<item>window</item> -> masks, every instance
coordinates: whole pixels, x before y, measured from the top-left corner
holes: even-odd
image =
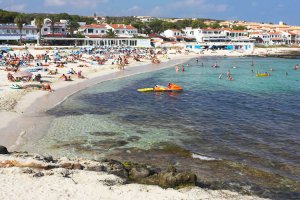
[[[62,32],[66,31],[64,30],[66,29],[62,28]]]
[[[88,31],[87,29],[88,33],[93,33],[93,29],[88,29]]]
[[[98,33],[98,30],[94,31],[97,33]]]
[[[47,32],[48,30],[48,28],[44,28],[44,31]]]
[[[105,31],[103,30],[101,30],[101,33],[105,33]]]

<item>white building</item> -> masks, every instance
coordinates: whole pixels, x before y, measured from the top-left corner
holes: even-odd
[[[81,26],[79,29],[79,30],[82,34],[90,38],[93,38],[102,37],[106,35],[109,29],[111,29],[117,36],[118,37],[123,37],[125,38],[132,37],[138,34],[138,32],[136,28],[131,25],[117,24],[92,24],[90,25]]]
[[[60,20],[60,22],[56,22],[53,27],[52,27],[50,18],[49,20],[48,18],[44,19],[44,24],[42,28],[41,33],[43,37],[64,37],[68,35],[69,34],[67,30],[67,25],[68,21],[66,20]]]
[[[17,25],[15,24],[0,24],[0,41],[16,41],[20,40],[20,35],[23,41],[24,40],[37,40],[37,30],[35,26],[27,25],[23,25],[22,31],[20,34],[20,31]]]
[[[117,35],[119,37],[133,37],[133,36],[138,34],[138,30],[134,27],[132,25],[118,24],[109,24],[108,27],[108,29],[112,29]]]
[[[228,38],[233,42],[254,42],[254,40],[249,38],[249,34],[247,30],[225,30],[225,32]]]
[[[81,26],[78,31],[82,33],[83,35],[93,38],[100,37],[104,36],[107,32],[108,31],[107,26],[106,24],[93,24],[89,25]]]

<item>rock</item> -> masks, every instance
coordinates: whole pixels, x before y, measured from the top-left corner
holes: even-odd
[[[169,167],[166,171],[160,172],[156,174],[137,180],[138,183],[153,185],[158,185],[164,188],[172,188],[188,186],[195,186],[197,181],[197,179],[196,175],[191,173],[187,172],[178,173],[175,167]]]
[[[147,168],[143,167],[135,167],[131,169],[129,173],[129,175],[130,179],[135,180],[144,178],[149,176],[150,175],[150,171]]]
[[[9,154],[9,153],[6,147],[0,145],[0,154]]]
[[[68,169],[82,170],[84,167],[79,163],[64,162],[59,165],[63,168]]]
[[[38,172],[34,174],[33,177],[43,177],[44,175],[44,173],[40,172]]]
[[[122,178],[126,178],[127,180],[128,176],[128,172],[127,171],[121,162],[114,160],[106,160],[109,162],[105,163],[106,165],[106,172],[111,173],[109,174],[113,174]]]

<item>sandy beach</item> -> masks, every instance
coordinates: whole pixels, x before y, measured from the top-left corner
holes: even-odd
[[[42,80],[51,82],[51,87],[55,92],[43,91],[31,88],[18,90],[9,88],[11,84],[7,79],[7,72],[0,69],[0,119],[1,117],[0,130],[1,135],[0,145],[6,146],[11,151],[18,150],[18,145],[34,136],[26,134],[27,130],[39,128],[43,126],[36,117],[63,101],[69,96],[81,90],[99,83],[110,80],[161,69],[172,66],[175,66],[194,58],[198,57],[213,56],[259,56],[264,55],[277,54],[286,50],[278,49],[266,49],[256,49],[252,52],[235,52],[221,51],[211,52],[207,51],[202,54],[198,54],[191,52],[182,54],[170,52],[166,55],[159,55],[160,64],[152,64],[151,60],[143,59],[141,63],[130,59],[129,64],[125,66],[125,70],[119,70],[116,65],[112,65],[110,60],[103,65],[93,64],[85,62],[73,63],[67,63],[64,68],[59,68],[59,74],[55,75],[48,75],[48,72],[41,71]],[[187,188],[178,190],[170,189],[163,189],[157,186],[151,186],[135,184],[126,184],[120,177],[104,172],[93,172],[82,170],[70,169],[71,178],[63,177],[62,172],[63,168],[59,167],[51,170],[41,169],[36,170],[33,166],[25,167],[11,166],[5,167],[5,163],[12,162],[17,160],[21,163],[36,162],[41,162],[29,156],[21,156],[21,158],[15,155],[8,156],[4,155],[0,157],[0,165],[5,168],[0,168],[0,181],[2,190],[0,194],[1,198],[16,199],[20,199],[20,196],[25,197],[21,199],[39,199],[43,198],[52,199],[142,199],[261,199],[253,196],[245,196],[234,192],[223,190],[218,190],[214,191],[197,187]],[[77,71],[81,70],[85,78],[81,80],[72,75],[73,81],[63,81],[58,78],[63,74],[66,74],[71,68]],[[29,52],[34,55],[43,54],[46,50],[41,50],[29,49]],[[56,70],[55,64],[50,64],[49,70]],[[39,178],[33,175],[40,172],[44,175]],[[33,169],[34,173],[27,173],[28,169]],[[31,83],[19,83],[23,86],[29,85]],[[88,65],[88,67],[77,67],[80,65]],[[36,191],[31,194],[26,191]],[[45,161],[42,165],[46,165]]]
[[[10,155],[0,155],[0,184],[1,190],[0,197],[3,199],[47,199],[51,200],[58,199],[70,199],[74,200],[85,199],[139,199],[187,199],[193,200],[200,199],[212,199],[216,200],[231,199],[257,200],[262,199],[254,196],[241,195],[237,193],[226,190],[209,190],[196,187],[188,187],[177,190],[160,188],[162,187],[137,184],[127,184],[125,179],[112,174],[113,172],[107,167],[111,163],[91,161],[82,159],[71,160],[64,158],[56,160],[51,157],[45,157],[37,155],[29,155],[25,153],[17,153]]]

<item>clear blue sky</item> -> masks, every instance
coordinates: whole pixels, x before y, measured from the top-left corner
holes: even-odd
[[[101,16],[122,16],[145,15],[160,17],[191,17],[208,18],[230,20],[241,20],[261,22],[270,22],[277,23],[281,21],[291,25],[300,25],[300,14],[299,10],[300,6],[300,0],[0,0],[0,8],[2,9],[25,12],[38,12],[55,13],[66,12],[71,14],[88,15],[92,16],[94,12]]]

